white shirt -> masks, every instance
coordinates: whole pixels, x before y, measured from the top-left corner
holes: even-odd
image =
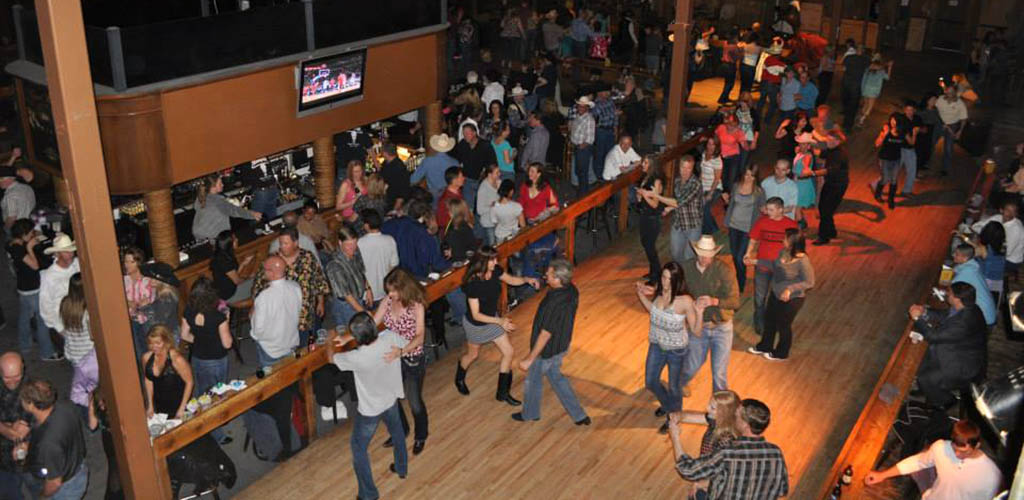
[[[788,207],[785,212],[788,216],[792,217],[794,211],[793,207],[797,205],[799,191],[796,182],[788,178],[782,183],[777,182],[774,176],[770,176],[762,181],[761,186],[765,193],[765,198],[769,199],[773,197],[781,197],[784,203],[784,207]]]
[[[62,325],[59,310],[62,299],[67,295],[70,279],[73,274],[80,272],[79,262],[77,256],[68,268],[61,267],[56,261],[49,267],[40,273],[40,284],[39,301],[40,315],[47,326],[56,330]]]
[[[996,214],[976,222],[971,229],[976,233],[980,233],[984,226],[993,221],[997,221],[1003,224],[1006,237],[1006,261],[1016,264],[1021,264],[1024,260],[1024,225],[1017,217],[1008,222],[1003,221],[1002,214]]]
[[[627,151],[623,151],[620,145],[615,145],[608,153],[604,162],[603,179],[611,181],[623,173],[621,167],[625,167],[635,162],[641,161],[641,158],[631,146]]]
[[[358,245],[365,267],[365,276],[370,285],[375,300],[382,298],[386,295],[383,282],[386,275],[399,264],[399,260],[396,243],[393,237],[377,232],[370,232],[359,238]]]
[[[498,100],[504,106],[505,89],[500,82],[490,82],[484,89],[480,97],[485,109],[489,109],[491,101]]]
[[[985,454],[964,460],[956,458],[950,440],[937,440],[927,450],[900,461],[896,466],[898,471],[903,475],[934,467],[937,477],[931,487],[922,494],[922,500],[990,500],[997,494],[1001,479],[1001,474],[995,463]]]
[[[477,193],[476,202],[476,210],[480,217],[480,223],[482,227],[494,227],[495,223],[492,219],[490,215],[493,205],[498,201],[499,196],[495,187],[485,180],[480,182],[480,186]]]
[[[501,242],[519,232],[519,217],[523,212],[522,206],[518,202],[512,201],[504,203],[497,203],[491,210],[491,219],[494,223],[495,229],[494,229],[496,241]]]
[[[944,96],[937,99],[935,105],[940,118],[943,124],[948,125],[952,125],[968,118],[966,106],[962,99],[957,98],[951,102]]]
[[[379,333],[377,340],[368,345],[361,346],[351,351],[334,354],[332,362],[341,370],[349,370],[353,372],[357,392],[359,399],[357,408],[360,415],[371,417],[379,415],[396,404],[397,400],[405,397],[401,371],[401,362],[397,358],[389,362],[384,360],[385,355],[391,352],[393,347],[403,348],[410,342],[389,330],[384,330]]]
[[[721,172],[723,168],[723,164],[720,157],[714,157],[709,159],[701,156],[700,169],[702,188],[703,192],[707,193],[711,190],[714,183],[715,172]],[[722,184],[720,179],[717,188],[718,189],[722,189]]]
[[[251,336],[270,357],[278,358],[286,355],[299,345],[299,333],[298,326],[302,303],[302,291],[299,283],[284,278],[268,282],[268,286],[254,299],[251,322]]]

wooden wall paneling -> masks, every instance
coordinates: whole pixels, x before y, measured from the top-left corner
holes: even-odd
[[[173,176],[167,162],[167,150],[161,100],[157,93],[126,97],[97,99],[98,118],[101,131],[101,138],[111,194],[138,194],[171,187]]]
[[[321,211],[334,208],[336,201],[336,188],[335,184],[336,174],[336,160],[332,135],[318,138],[313,141],[313,159],[315,172],[314,183],[316,198]]]

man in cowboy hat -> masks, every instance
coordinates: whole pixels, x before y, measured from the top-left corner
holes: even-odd
[[[18,181],[15,167],[4,166],[0,168],[0,189],[4,190],[3,198],[0,202],[2,209],[4,228],[8,235],[11,227],[17,219],[29,218],[36,205],[35,194],[31,187]]]
[[[766,49],[767,55],[761,64],[761,84],[760,97],[758,103],[758,112],[765,111],[763,124],[771,124],[775,112],[778,107],[778,98],[782,77],[786,67],[786,63],[781,57],[783,45],[781,37],[775,37],[771,46]],[[768,106],[767,110],[763,109],[767,101]]]
[[[578,190],[580,194],[587,193],[589,186],[589,176],[590,166],[593,159],[596,122],[590,111],[595,104],[585,95],[576,100],[576,116],[569,123],[569,139],[574,151],[575,168],[578,184]]]
[[[691,336],[681,379],[682,385],[686,386],[706,360],[710,350],[713,389],[715,392],[728,389],[727,378],[727,368],[733,340],[733,315],[740,305],[739,287],[733,267],[715,256],[722,250],[722,245],[717,245],[712,235],[702,235],[700,239],[691,243],[696,257],[682,263],[685,279],[689,292],[701,305],[705,306],[700,334]]]
[[[425,179],[429,190],[436,199],[446,187],[445,173],[449,167],[458,166],[459,162],[448,154],[455,146],[456,140],[443,133],[429,137],[429,147],[426,157],[421,162],[410,178],[411,184],[416,184]]]
[[[509,138],[510,144],[520,144],[520,140],[526,128],[530,108],[525,100],[529,92],[517,82],[507,97],[510,97],[507,107],[507,111],[508,121],[511,128],[511,134]]]
[[[40,284],[39,301],[40,315],[47,327],[53,329],[60,325],[60,303],[67,294],[70,280],[73,274],[80,272],[79,262],[75,254],[77,248],[74,241],[67,234],[57,234],[52,246],[44,250],[45,255],[54,255],[54,261],[52,265],[40,273]],[[59,353],[48,353],[40,351],[42,359],[49,361],[57,361],[63,359],[63,355]]]

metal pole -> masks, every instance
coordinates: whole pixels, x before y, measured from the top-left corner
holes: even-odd
[[[312,0],[302,0],[304,5],[307,50],[312,51],[316,49],[315,40],[314,16]]]
[[[63,171],[71,194],[72,221],[76,237],[92,330],[97,353],[103,392],[111,420],[113,436],[122,483],[131,498],[168,499],[171,490],[160,486],[154,453],[150,444],[134,349],[130,342],[124,342],[131,334],[123,288],[119,280],[108,279],[121,274],[111,211],[110,198],[102,150],[80,2],[61,0],[38,0],[36,4],[46,75]]]
[[[25,43],[22,22],[22,16],[25,8],[19,4],[12,5],[12,12],[14,23],[15,32],[17,44],[18,56],[19,60],[26,60]]]
[[[112,79],[112,85],[117,91],[122,91],[127,88],[125,67],[121,34],[119,27],[114,26],[106,29],[108,44],[108,49],[111,67]]]

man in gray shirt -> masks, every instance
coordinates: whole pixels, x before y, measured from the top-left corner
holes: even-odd
[[[0,206],[2,210],[4,226],[5,231],[9,233],[11,227],[16,220],[24,218],[29,218],[36,205],[35,195],[31,187],[17,181],[15,168],[9,167],[0,167],[0,187],[4,192]],[[545,148],[547,143],[547,135],[545,131]]]
[[[543,125],[537,112],[533,111],[529,115],[527,123],[528,127],[527,134],[527,142],[519,156],[519,169],[524,172],[531,163],[536,163],[547,164],[546,159],[549,142],[549,133]]]

